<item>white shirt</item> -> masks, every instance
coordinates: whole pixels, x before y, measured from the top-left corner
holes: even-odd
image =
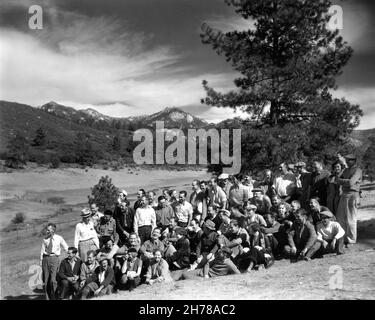
[[[68,246],[64,239],[60,236],[56,234],[53,235],[52,246],[52,253],[57,256],[59,256],[61,253],[61,246],[67,253],[68,249]],[[49,244],[51,240],[51,238],[44,238],[42,244],[41,248],[41,252],[40,259],[42,259],[44,254],[48,254],[47,249]]]
[[[287,173],[287,174],[277,177],[274,182],[274,187],[277,194],[281,197],[285,197],[291,195],[291,194],[296,186],[296,178],[294,174],[292,173]]]
[[[99,241],[98,236],[95,230],[94,225],[92,221],[89,221],[88,225],[82,222],[81,222],[76,225],[74,242],[74,246],[77,248],[80,241],[85,241],[91,239],[95,242],[96,245],[99,249]]]
[[[227,197],[225,193],[221,187],[219,186],[214,187],[216,188],[209,188],[209,192],[210,202],[211,205],[216,204],[222,207],[224,203],[225,202],[227,201]]]
[[[191,204],[189,202],[185,201],[183,204],[179,203],[175,206],[175,213],[177,218],[179,222],[187,223],[189,219],[189,216],[192,216],[193,212],[193,208]]]
[[[151,206],[147,205],[147,206],[143,208],[141,207],[137,208],[134,218],[134,224],[133,222],[135,232],[138,232],[138,228],[142,226],[152,226],[153,230],[156,226],[156,216],[155,211]]]
[[[105,271],[104,270],[100,272],[98,276],[98,278],[100,285],[105,279]]]
[[[322,222],[319,222],[317,226],[317,240],[319,241],[323,241],[332,240],[335,238],[336,240],[339,239],[345,235],[345,231],[344,230],[338,222],[333,221],[329,221],[329,222],[328,226],[324,226]]]

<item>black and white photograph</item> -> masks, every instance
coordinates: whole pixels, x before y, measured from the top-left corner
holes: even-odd
[[[375,48],[375,2],[370,0],[22,0],[0,0],[0,300],[123,300],[134,315],[151,320],[153,315],[171,318],[199,315],[208,318],[217,316],[234,317],[247,314],[236,303],[243,300],[375,300]]]

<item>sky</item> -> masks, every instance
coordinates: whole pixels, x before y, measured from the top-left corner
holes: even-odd
[[[176,106],[208,121],[217,122],[227,118],[242,115],[231,110],[202,105],[199,100],[205,96],[201,80],[207,80],[211,86],[224,92],[234,88],[233,80],[236,75],[222,56],[218,56],[209,45],[202,45],[199,35],[203,21],[223,31],[245,30],[251,27],[251,21],[245,20],[235,13],[233,7],[227,6],[223,0],[52,0],[1,0],[0,8],[0,99],[38,106],[53,101],[79,109],[90,107],[110,116],[122,117],[154,113],[166,107]],[[343,30],[339,31],[354,50],[354,54],[338,79],[338,88],[333,94],[338,97],[344,97],[352,103],[359,104],[364,112],[359,129],[375,128],[375,16],[375,0],[338,0],[332,4],[338,3],[343,9]],[[43,30],[33,30],[29,28],[29,6],[39,4],[43,10]]]

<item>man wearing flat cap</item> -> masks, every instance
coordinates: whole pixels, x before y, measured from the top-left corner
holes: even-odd
[[[313,246],[320,251],[317,251],[317,254],[331,253],[335,253],[338,255],[343,254],[344,238],[345,232],[339,223],[335,221],[331,221],[334,219],[334,215],[329,211],[320,211],[321,221],[317,225],[317,240]]]
[[[356,155],[350,154],[345,157],[348,167],[344,170],[340,176],[336,177],[336,183],[342,186],[342,192],[337,209],[337,213],[336,216],[337,220],[343,228],[345,232],[345,242],[347,245],[356,243],[357,237],[357,211],[359,203],[359,199],[360,185],[362,181],[362,170],[356,165]]]
[[[263,189],[259,188],[254,188],[252,191],[253,195],[254,196],[250,198],[250,203],[256,206],[257,208],[257,213],[264,215],[270,212],[270,210],[272,206],[271,201],[269,197],[263,193]]]

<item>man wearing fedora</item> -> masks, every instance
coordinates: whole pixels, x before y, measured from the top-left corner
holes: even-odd
[[[350,154],[345,157],[348,166],[342,173],[342,174],[335,179],[338,184],[342,186],[342,192],[337,209],[337,213],[336,216],[337,220],[343,228],[345,232],[345,243],[348,245],[356,243],[357,237],[357,211],[359,203],[359,199],[360,185],[362,181],[362,170],[356,165],[356,155]]]
[[[87,258],[87,252],[90,250],[98,250],[100,246],[99,245],[99,241],[98,236],[93,223],[90,219],[91,215],[91,211],[85,207],[81,212],[82,222],[79,222],[76,226],[75,230],[74,245],[78,250],[79,256],[81,260],[85,262]]]

